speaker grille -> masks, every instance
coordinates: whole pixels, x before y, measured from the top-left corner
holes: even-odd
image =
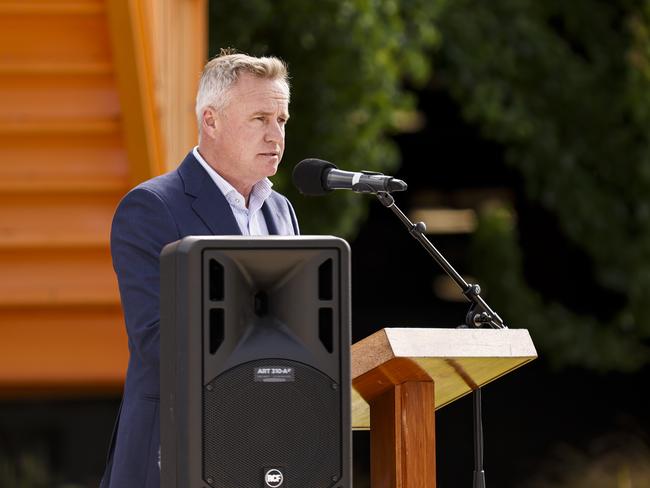
[[[317,370],[298,362],[279,359],[264,359],[241,364],[216,377],[204,391],[203,404],[204,427],[203,438],[203,470],[204,480],[212,479],[212,486],[222,488],[264,488],[264,468],[281,468],[284,477],[283,488],[324,488],[333,486],[341,477],[341,385],[334,385],[331,379]],[[293,368],[293,377],[287,381],[256,381],[255,372],[260,368],[275,366]]]

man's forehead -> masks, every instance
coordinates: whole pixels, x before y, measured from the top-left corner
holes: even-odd
[[[243,96],[247,97],[257,95],[264,96],[269,98],[288,101],[289,95],[288,85],[282,79],[272,79],[255,77],[249,74],[243,74],[233,86],[233,91],[238,92]]]
[[[288,113],[289,107],[288,98],[285,96],[254,96],[249,98],[245,99],[244,105],[249,112],[269,114],[270,113],[283,112]]]
[[[238,100],[240,106],[250,113],[270,114],[272,113],[281,112],[288,115],[289,107],[289,100],[286,94],[279,92],[260,91],[258,92],[250,92],[247,97],[246,94]]]

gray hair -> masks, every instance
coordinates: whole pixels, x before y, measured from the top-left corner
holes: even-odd
[[[205,66],[200,81],[196,99],[195,109],[200,133],[203,112],[208,105],[222,112],[229,102],[229,90],[239,77],[242,72],[249,73],[256,77],[266,79],[279,80],[286,85],[287,95],[289,95],[289,86],[287,65],[281,59],[274,57],[254,57],[222,49],[220,55],[210,60]]]

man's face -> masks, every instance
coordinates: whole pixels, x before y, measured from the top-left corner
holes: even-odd
[[[220,173],[236,187],[249,187],[261,180],[275,174],[284,151],[285,125],[289,117],[288,108],[288,95],[286,85],[278,80],[260,79],[244,72],[229,91],[229,101],[223,112],[212,111],[214,122],[214,130],[205,135],[211,138],[209,153],[203,155]]]

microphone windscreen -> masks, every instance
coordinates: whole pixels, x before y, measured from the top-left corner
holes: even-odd
[[[293,172],[293,183],[303,195],[317,196],[325,194],[332,190],[328,190],[324,183],[324,179],[328,171],[337,168],[334,164],[324,160],[309,158],[311,159],[304,159],[295,166]]]

